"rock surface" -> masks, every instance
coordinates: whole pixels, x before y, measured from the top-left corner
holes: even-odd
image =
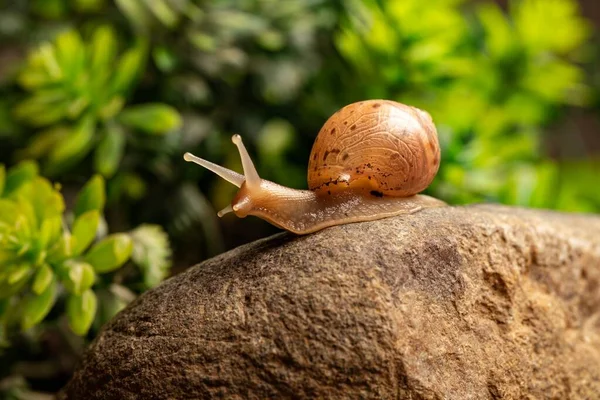
[[[335,227],[304,237],[282,234],[241,247],[196,266],[144,294],[108,324],[90,348],[80,368],[61,394],[64,399],[169,399],[212,398],[241,399],[293,398],[394,399],[600,399],[600,217],[492,206],[432,208],[413,215]]]

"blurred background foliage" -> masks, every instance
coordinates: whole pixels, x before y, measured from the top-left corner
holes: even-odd
[[[5,165],[0,171],[0,338],[4,347],[0,364],[0,398],[43,398],[63,385],[84,347],[104,322],[142,291],[190,265],[232,247],[278,230],[258,219],[216,218],[215,211],[229,203],[236,189],[202,169],[183,162],[182,155],[187,150],[232,169],[241,170],[240,160],[230,138],[233,133],[242,134],[262,177],[291,187],[306,188],[306,165],[314,138],[327,118],[345,104],[368,98],[388,98],[429,110],[438,128],[443,156],[440,172],[427,192],[454,205],[485,201],[569,211],[600,212],[600,44],[596,30],[600,22],[600,7],[595,0],[346,0],[338,2],[322,0],[0,0],[0,162]]]

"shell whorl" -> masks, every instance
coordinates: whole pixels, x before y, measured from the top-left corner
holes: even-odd
[[[367,190],[376,195],[385,195],[407,197],[421,192],[430,184],[438,170],[440,162],[440,149],[435,126],[429,114],[416,108],[388,100],[370,100],[347,105],[330,117],[319,132],[312,149],[308,169],[308,185],[311,190],[324,193],[351,188]]]

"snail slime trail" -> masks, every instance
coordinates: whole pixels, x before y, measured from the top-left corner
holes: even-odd
[[[183,156],[185,160],[203,166],[239,188],[231,204],[217,213],[220,217],[231,212],[242,218],[251,215],[259,217],[276,226],[298,234],[308,234],[330,226],[349,223],[374,220],[402,214],[410,214],[426,208],[445,206],[445,203],[432,197],[418,194],[427,188],[434,178],[439,168],[440,150],[436,128],[429,114],[419,109],[389,100],[367,100],[345,106],[329,118],[321,129],[314,142],[309,159],[307,177],[309,190],[299,190],[285,187],[260,178],[240,136],[235,134],[232,139],[240,154],[243,168],[243,175],[188,153]]]

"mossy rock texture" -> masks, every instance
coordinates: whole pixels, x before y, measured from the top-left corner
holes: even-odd
[[[66,399],[522,399],[600,399],[600,216],[568,214],[489,205],[429,209],[410,215],[334,227],[304,237],[283,233],[235,249],[193,267],[142,295],[108,324],[88,350],[79,369],[59,397]]]

